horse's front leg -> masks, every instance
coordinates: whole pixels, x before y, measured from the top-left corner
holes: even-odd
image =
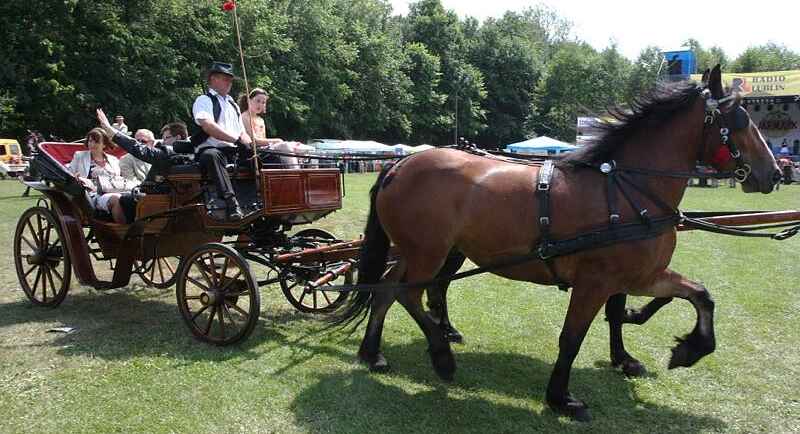
[[[609,324],[609,333],[610,353],[611,363],[613,367],[620,367],[625,375],[632,377],[638,377],[643,376],[646,371],[644,365],[628,353],[624,346],[622,330],[622,325],[624,321],[626,298],[626,294],[616,294],[608,298],[605,307],[606,318]]]
[[[704,356],[714,352],[716,346],[713,319],[715,305],[708,290],[701,284],[694,282],[671,270],[665,269],[649,287],[634,291],[638,295],[647,295],[660,298],[677,297],[688,300],[695,308],[697,315],[695,326],[690,333],[681,338],[677,338],[679,344],[672,349],[672,356],[668,366],[671,369],[678,367],[689,367],[693,365]]]
[[[358,356],[360,360],[368,365],[370,371],[375,372],[381,372],[388,371],[390,367],[380,349],[382,337],[383,326],[385,321],[385,317],[389,309],[396,299],[397,290],[392,289],[374,291],[371,302],[369,316],[364,337],[361,344],[358,352]],[[392,269],[388,271],[381,283],[394,283],[402,281],[402,277],[405,272],[405,264],[401,259]]]
[[[594,318],[602,305],[606,302],[610,292],[584,286],[577,285],[573,288],[568,310],[563,328],[559,338],[559,353],[546,391],[546,402],[555,411],[579,421],[589,421],[591,417],[586,404],[582,401],[572,397],[568,389],[572,364],[579,351],[585,336]]]
[[[622,318],[622,323],[629,323],[639,325],[641,325],[648,321],[654,314],[664,306],[668,304],[672,301],[673,297],[659,297],[652,300],[645,305],[637,309],[628,308],[624,308],[624,302],[623,304],[624,314]]]

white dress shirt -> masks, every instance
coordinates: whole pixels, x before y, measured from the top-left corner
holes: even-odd
[[[219,101],[221,109],[220,117],[216,122],[218,126],[231,136],[240,137],[244,129],[240,114],[231,102],[235,101],[230,95],[222,96],[212,89],[208,92]],[[213,106],[212,102],[208,95],[201,95],[195,100],[192,110],[195,122],[199,125],[201,120],[209,120],[214,121]],[[206,148],[211,147],[221,148],[234,147],[234,143],[222,141],[212,137],[210,137],[196,148],[198,152]]]

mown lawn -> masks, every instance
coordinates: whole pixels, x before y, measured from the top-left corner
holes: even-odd
[[[0,432],[264,432],[403,433],[586,432],[800,432],[800,237],[782,242],[683,232],[672,268],[706,284],[717,301],[717,351],[690,369],[666,370],[673,337],[690,331],[696,314],[688,303],[676,300],[644,326],[625,326],[628,349],[648,366],[649,376],[630,380],[608,366],[608,331],[599,315],[573,368],[571,392],[590,403],[594,419],[588,426],[555,417],[542,401],[569,296],[555,289],[482,276],[455,283],[450,292],[452,318],[466,337],[466,345],[454,346],[459,367],[454,383],[441,383],[430,368],[422,333],[400,307],[390,311],[384,335],[385,354],[395,369],[389,374],[371,375],[354,358],[361,332],[352,336],[319,334],[320,323],[293,310],[276,287],[262,287],[262,318],[250,339],[238,346],[218,349],[193,340],[178,314],[172,290],[146,289],[137,281],[129,288],[103,293],[74,285],[65,302],[57,309],[34,308],[19,289],[10,249],[18,216],[38,198],[20,198],[21,186],[12,180],[0,182],[0,245],[5,246],[5,259],[0,266]],[[683,210],[800,209],[800,185],[769,195],[746,195],[731,189],[690,189]],[[349,175],[344,209],[318,224],[343,237],[357,237],[365,220],[371,175]],[[49,334],[46,330],[63,325],[79,328],[73,334]]]

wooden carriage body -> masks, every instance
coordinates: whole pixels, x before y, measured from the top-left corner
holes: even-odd
[[[32,163],[32,176],[23,182],[41,192],[49,199],[51,208],[58,218],[75,275],[81,284],[103,289],[121,287],[128,284],[135,261],[146,261],[156,258],[185,256],[201,245],[222,240],[223,236],[244,233],[255,224],[269,222],[270,227],[286,229],[292,225],[311,223],[341,208],[342,178],[338,169],[262,169],[257,177],[249,170],[229,174],[234,185],[250,186],[256,196],[251,208],[242,221],[224,222],[212,219],[207,212],[203,195],[205,181],[196,164],[174,166],[164,182],[169,188],[165,194],[147,194],[137,199],[136,222],[129,225],[117,224],[97,216],[85,191],[66,168],[74,153],[85,148],[82,144],[45,142],[38,145],[38,152]],[[103,259],[116,259],[113,280],[108,282],[99,280],[93,270],[89,241],[96,241]],[[119,157],[125,153],[117,151]]]

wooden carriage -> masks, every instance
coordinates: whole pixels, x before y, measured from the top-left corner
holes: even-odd
[[[22,182],[42,193],[46,199],[24,212],[17,225],[13,249],[16,268],[23,291],[34,304],[57,307],[67,294],[73,271],[79,283],[99,290],[126,287],[135,273],[148,285],[166,289],[177,282],[176,295],[182,316],[194,335],[207,342],[223,345],[240,341],[251,333],[259,316],[260,304],[259,286],[278,282],[291,305],[305,312],[328,312],[344,300],[343,294],[325,292],[324,287],[337,279],[351,280],[358,249],[319,229],[311,228],[288,235],[293,226],[311,223],[341,208],[342,177],[338,169],[261,169],[257,175],[251,170],[236,170],[229,174],[245,211],[245,219],[235,222],[222,222],[209,217],[203,196],[208,186],[195,164],[173,166],[157,190],[138,194],[135,221],[129,225],[116,224],[93,210],[87,192],[65,168],[74,153],[84,148],[81,144],[41,143],[35,153],[30,173]],[[96,273],[95,265],[105,260],[113,267],[113,278],[103,281]],[[265,278],[257,279],[250,265],[254,261],[267,269]],[[319,252],[330,252],[343,249],[347,254],[320,256]],[[312,255],[296,255],[308,251]]]

